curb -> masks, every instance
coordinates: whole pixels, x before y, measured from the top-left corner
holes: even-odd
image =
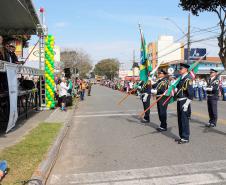
[[[48,177],[56,161],[61,147],[64,139],[67,134],[70,127],[71,127],[72,119],[73,114],[74,114],[77,107],[77,105],[74,105],[72,111],[66,120],[63,124],[63,129],[62,127],[55,141],[49,150],[44,160],[40,163],[38,167],[33,174],[30,180],[29,181],[28,185],[44,185],[48,179]]]

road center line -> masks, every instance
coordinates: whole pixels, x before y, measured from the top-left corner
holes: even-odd
[[[84,115],[80,115],[72,116],[75,118],[82,118],[97,117],[111,117],[126,116],[139,116],[138,113],[120,113],[116,114],[92,114]],[[157,114],[159,113],[157,112],[151,112],[150,114],[152,115]],[[171,114],[176,112],[168,112],[168,114]]]

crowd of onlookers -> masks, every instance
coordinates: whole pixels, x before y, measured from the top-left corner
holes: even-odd
[[[200,101],[205,100],[207,99],[207,95],[206,91],[207,83],[206,79],[197,77],[194,81],[193,79],[193,86],[194,94],[194,98],[198,99]],[[226,101],[226,80],[224,77],[224,79],[219,81],[219,97],[222,97],[223,100]]]
[[[135,81],[117,80],[104,80],[100,82],[102,84],[100,85],[106,86],[115,90],[118,90],[124,92],[129,92],[134,89],[139,82],[140,81]],[[205,100],[206,100],[207,96],[206,91],[207,83],[206,79],[198,77],[197,78],[193,80],[194,98],[200,101]],[[220,81],[219,88],[219,96],[222,97],[223,100],[226,101],[226,78],[224,78],[224,79]],[[176,79],[176,77],[172,75],[172,76],[169,77],[170,84],[174,82]],[[136,91],[133,91],[134,94],[137,94]],[[153,81],[157,80],[154,77]]]
[[[56,79],[56,84],[55,88],[56,96],[56,100],[58,101],[58,105],[60,106],[62,111],[66,111],[66,106],[68,105],[72,105],[72,97],[80,98],[81,102],[82,101],[85,99],[86,89],[87,91],[87,95],[90,96],[91,96],[91,92],[92,82],[89,80],[80,79],[76,78],[75,80],[70,79],[70,78],[63,77],[61,78]]]

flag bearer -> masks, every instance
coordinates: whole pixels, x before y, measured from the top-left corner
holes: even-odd
[[[145,84],[142,80],[142,84],[141,82],[138,86],[138,90],[140,91],[140,95],[143,105],[144,110],[146,110],[150,105],[151,88],[151,81],[147,81]],[[146,111],[144,116],[142,120],[141,121],[142,123],[146,123],[145,124],[150,122],[150,110]]]
[[[215,127],[217,123],[218,112],[217,109],[217,105],[219,97],[218,98],[219,92],[219,81],[217,73],[219,71],[212,69],[210,69],[210,79],[208,81],[206,90],[207,94],[207,102],[209,117],[209,123],[205,126],[210,127]]]
[[[180,63],[180,70],[179,72],[181,76],[181,79],[177,86],[177,90],[176,88],[177,94],[176,93],[177,101],[177,110],[178,122],[179,134],[180,138],[174,140],[180,144],[189,143],[190,130],[189,125],[189,111],[188,109],[191,102],[193,98],[194,93],[193,90],[193,83],[189,73],[188,70],[190,66],[182,63],[181,65]]]
[[[157,82],[156,83],[152,85],[151,93],[156,95],[157,100],[165,91],[166,91],[168,87],[168,83],[167,72],[162,69],[158,72],[158,78],[159,78]],[[164,105],[163,105],[165,100],[164,99],[160,99],[157,104],[157,108],[160,122],[161,122],[159,128],[158,126],[157,131],[162,132],[167,130],[167,111],[168,103],[167,103]]]

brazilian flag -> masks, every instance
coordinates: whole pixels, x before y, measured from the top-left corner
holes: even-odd
[[[140,59],[140,80],[145,82],[145,84],[148,80],[148,76],[149,74],[152,70],[152,66],[150,61],[149,60],[148,50],[147,49],[145,40],[142,30],[140,29],[141,40],[140,57],[141,61]]]

